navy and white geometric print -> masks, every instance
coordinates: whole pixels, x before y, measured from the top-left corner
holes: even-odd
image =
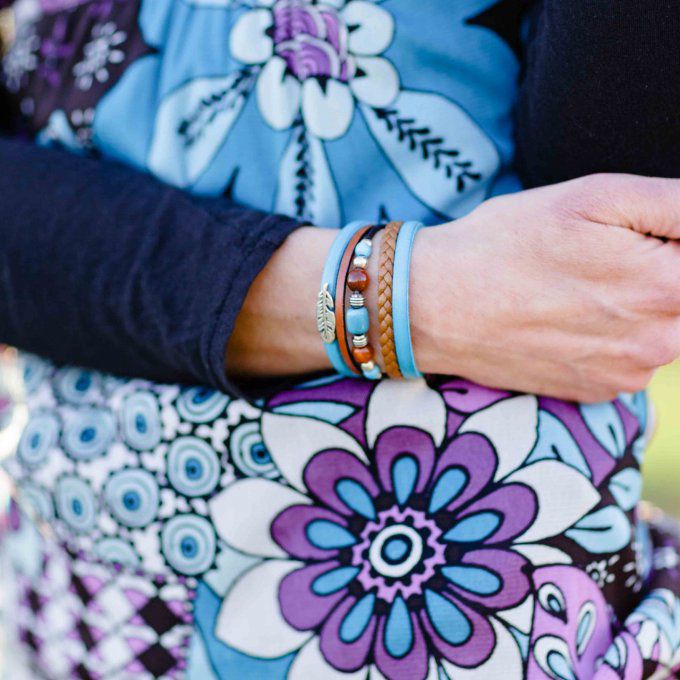
[[[52,448],[56,446],[61,428],[61,424],[56,414],[50,412],[34,414],[32,418],[27,424],[20,438],[17,449],[17,456],[27,468],[39,467],[44,464]]]
[[[206,387],[191,387],[182,391],[177,401],[177,409],[180,416],[190,422],[195,423],[209,423],[219,417],[224,411],[230,402],[230,398],[226,395]]]
[[[98,501],[91,486],[87,481],[73,474],[61,476],[56,482],[54,492],[55,503],[58,515],[72,531],[79,533],[86,533],[92,531],[96,525],[99,506]]]
[[[161,439],[161,424],[158,400],[151,392],[140,390],[129,395],[124,401],[121,414],[121,428],[123,438],[128,445],[139,451],[149,450],[158,445]]]
[[[261,411],[244,401],[235,400],[208,388],[152,384],[147,381],[115,378],[80,368],[57,369],[48,362],[26,355],[23,366],[31,387],[27,395],[29,420],[17,447],[17,455],[6,463],[11,475],[16,479],[21,502],[36,516],[51,523],[57,535],[72,547],[103,560],[141,568],[156,573],[177,573],[193,577],[214,569],[223,548],[208,518],[208,500],[237,478],[251,477],[281,478],[264,444],[261,432]]]
[[[216,452],[206,441],[194,436],[184,436],[177,439],[170,444],[167,455],[167,475],[172,488],[188,497],[209,496],[219,484],[221,476],[221,462]]]
[[[160,491],[155,477],[148,471],[138,468],[122,470],[113,474],[108,480],[104,488],[104,500],[114,518],[122,525],[132,528],[142,528],[148,525],[156,519],[160,504]]]
[[[490,195],[519,188],[508,169],[513,154],[511,118],[518,72],[517,57],[504,38],[475,19],[497,4],[497,0],[468,0],[460,4],[442,0],[422,0],[416,13],[406,0],[387,0],[381,3],[364,0],[187,0],[177,3],[166,0],[145,0],[139,21],[144,41],[158,51],[137,59],[95,109],[95,144],[107,154],[150,171],[166,181],[204,195],[228,191],[241,203],[294,216],[325,226],[338,226],[349,219],[405,215],[429,222],[461,216]],[[381,188],[366,192],[366,186]]]
[[[63,447],[70,456],[77,460],[92,460],[105,454],[108,450],[114,438],[116,426],[114,415],[108,410],[92,407],[79,409],[68,416],[65,423],[62,440]]]
[[[209,519],[198,515],[190,514],[178,514],[165,523],[162,530],[161,539],[163,554],[167,562],[177,573],[193,576],[199,575],[204,573],[214,566],[217,550],[217,540],[215,531]]]
[[[264,477],[268,479],[280,479],[280,473],[263,440],[260,422],[256,421],[245,421],[234,429],[229,440],[229,450],[232,464],[245,477]]]

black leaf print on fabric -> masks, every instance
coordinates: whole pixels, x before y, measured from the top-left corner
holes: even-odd
[[[429,126],[419,126],[415,118],[401,117],[396,109],[373,108],[377,118],[385,123],[387,130],[396,134],[398,142],[407,144],[410,151],[419,154],[424,161],[432,163],[435,170],[443,171],[448,179],[455,181],[456,190],[459,194],[466,190],[469,182],[479,182],[482,178],[482,174],[473,170],[473,161],[460,159],[460,150],[447,148],[442,137],[434,135]]]
[[[295,140],[299,148],[295,158],[297,166],[295,172],[297,181],[295,185],[295,207],[296,205],[295,218],[302,219],[310,217],[307,213],[307,206],[309,202],[313,197],[313,169],[310,157],[310,149],[305,126],[298,122],[295,133],[297,135]]]
[[[217,116],[238,106],[249,93],[255,79],[255,73],[253,69],[247,68],[233,74],[233,79],[229,85],[201,99],[193,112],[184,119],[179,125],[177,131],[180,136],[184,138],[185,149],[191,147],[204,133]]]

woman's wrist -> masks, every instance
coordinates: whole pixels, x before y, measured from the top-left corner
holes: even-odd
[[[237,320],[227,348],[226,359],[227,371],[232,375],[241,377],[293,375],[329,369],[330,364],[316,329],[316,300],[325,260],[336,234],[336,230],[313,227],[301,227],[290,235],[252,284]]]
[[[421,230],[415,241],[412,254],[410,289],[410,314],[412,339],[415,355],[418,365],[423,372],[428,373],[436,371],[436,356],[437,320],[432,308],[437,296],[441,250],[437,257],[437,244],[439,240],[438,226]]]
[[[441,373],[444,367],[459,366],[463,370],[465,349],[462,343],[456,343],[451,331],[454,317],[461,319],[461,313],[464,306],[465,286],[461,284],[453,305],[448,291],[451,287],[451,281],[462,276],[459,240],[450,231],[461,231],[464,218],[459,222],[421,229],[415,240],[411,257],[410,308],[411,334],[415,357],[419,369],[424,373]],[[465,323],[473,323],[464,313]]]

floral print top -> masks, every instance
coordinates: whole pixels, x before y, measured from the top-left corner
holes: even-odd
[[[359,217],[374,220],[406,215],[432,224],[460,216],[490,195],[519,188],[509,168],[512,157],[512,116],[519,65],[516,54],[519,26],[519,2],[474,0],[458,3],[424,0],[415,12],[408,1],[331,0],[322,3],[303,0],[152,0],[20,0],[23,18],[17,40],[4,61],[5,80],[16,97],[28,127],[44,142],[98,152],[152,172],[167,182],[204,194],[228,192],[241,203],[334,228]]]
[[[31,669],[32,677],[341,680],[664,679],[680,668],[680,561],[674,527],[639,508],[642,460],[648,426],[646,395],[623,395],[615,402],[588,406],[482,388],[457,378],[369,382],[331,377],[293,387],[254,404],[206,389],[114,377],[24,356],[23,375],[27,411],[3,401],[1,425],[23,432],[6,466],[16,483],[16,501],[3,524],[12,635],[18,640],[11,660]],[[26,128],[42,143],[116,158],[194,193],[231,196],[245,204],[336,228],[349,219],[417,218],[429,223],[460,217],[489,196],[520,188],[512,170],[512,115],[518,75],[519,2],[507,0],[17,0],[17,39],[4,61],[4,76]]]

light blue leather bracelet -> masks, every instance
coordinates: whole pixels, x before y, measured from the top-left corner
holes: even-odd
[[[358,221],[350,223],[340,230],[329,251],[322,274],[322,281],[317,303],[317,326],[322,338],[327,355],[337,373],[350,377],[356,377],[354,372],[347,366],[341,355],[335,328],[335,310],[336,288],[341,261],[346,250],[353,236],[361,229],[367,226],[367,222]]]
[[[413,244],[416,234],[424,225],[418,222],[412,221],[404,223],[399,232],[396,243],[394,258],[392,290],[392,309],[394,338],[397,360],[401,372],[404,378],[409,379],[421,378],[422,374],[417,368],[413,351],[410,327],[409,304],[409,289],[411,256]]]

